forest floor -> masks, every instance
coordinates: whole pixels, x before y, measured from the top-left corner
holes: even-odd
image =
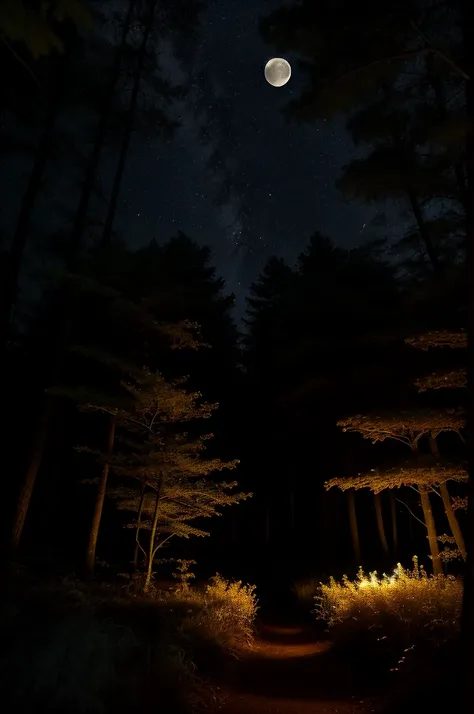
[[[231,679],[222,686],[225,702],[221,711],[227,714],[368,714],[375,711],[376,695],[372,690],[370,694],[349,662],[343,661],[332,649],[330,641],[320,638],[308,624],[279,623],[274,620],[260,622],[254,650],[242,654],[234,668]]]

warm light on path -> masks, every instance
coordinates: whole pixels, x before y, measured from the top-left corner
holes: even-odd
[[[222,710],[225,714],[368,714],[373,710],[369,703],[359,702],[347,693],[347,673],[331,655],[331,643],[326,640],[315,640],[301,627],[286,627],[262,625],[253,650],[242,653],[235,685],[227,690],[227,703]]]

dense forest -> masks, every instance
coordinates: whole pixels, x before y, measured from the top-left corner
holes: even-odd
[[[470,400],[468,280],[465,268],[472,240],[474,187],[472,51],[467,1],[398,0],[379,5],[330,0],[289,4],[261,17],[260,34],[271,50],[296,55],[306,83],[303,93],[284,108],[289,121],[305,125],[342,115],[361,156],[345,166],[337,186],[345,198],[382,207],[370,240],[349,250],[353,236],[323,236],[317,225],[307,226],[306,247],[293,264],[273,255],[248,290],[244,319],[235,312],[235,299],[216,269],[212,250],[178,229],[174,235],[153,235],[140,247],[121,229],[117,214],[133,136],[152,130],[171,142],[181,124],[175,103],[187,101],[189,86],[171,84],[160,68],[160,46],[171,37],[178,55],[198,27],[206,0],[131,0],[107,3],[100,0],[0,1],[0,51],[6,82],[1,101],[4,207],[0,216],[1,238],[0,352],[3,365],[4,514],[2,536],[4,560],[36,573],[135,582],[144,594],[171,577],[170,563],[180,562],[182,588],[189,587],[187,565],[194,562],[198,581],[219,573],[258,584],[264,601],[298,579],[355,576],[358,568],[388,570],[417,556],[428,574],[460,576],[469,552],[466,406]],[[404,234],[394,239],[389,222],[403,215]]]

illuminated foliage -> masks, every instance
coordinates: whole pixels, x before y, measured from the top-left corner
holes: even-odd
[[[229,581],[217,573],[203,589],[191,588],[186,582],[179,586],[166,597],[167,602],[172,606],[185,606],[187,610],[187,615],[183,626],[184,634],[188,634],[194,630],[205,632],[224,650],[237,654],[243,648],[252,647],[255,631],[254,623],[258,608],[255,586],[244,584],[240,581]]]
[[[460,435],[460,431],[465,422],[462,409],[451,410],[422,410],[380,415],[357,415],[337,422],[346,431],[356,431],[374,443],[392,439],[404,444],[417,454],[420,438],[428,436],[432,454],[429,464],[425,464],[419,459],[413,464],[406,467],[397,467],[386,472],[377,473],[374,469],[369,475],[361,475],[347,479],[334,479],[326,484],[326,488],[336,485],[343,490],[368,487],[377,494],[384,489],[408,485],[416,489],[419,494],[435,573],[442,573],[437,532],[429,495],[430,490],[438,486],[448,520],[460,552],[465,559],[466,550],[462,533],[454,511],[446,484],[448,480],[466,480],[464,469],[439,463],[439,455],[436,440],[440,433],[447,431],[453,431]]]
[[[454,332],[443,330],[438,331],[432,331],[413,336],[405,339],[405,342],[418,349],[427,350],[431,348],[444,347],[455,349],[463,349],[467,348],[467,333],[462,331],[458,332]]]
[[[368,488],[375,493],[379,493],[385,489],[398,488],[405,486],[437,486],[449,480],[461,482],[467,481],[467,471],[463,466],[451,465],[424,466],[407,462],[406,466],[399,466],[379,471],[373,470],[367,473],[345,478],[334,478],[326,482],[324,487],[328,490],[335,486],[342,490]]]
[[[455,496],[452,500],[452,506],[453,510],[467,510],[467,497]]]
[[[413,412],[401,412],[396,414],[364,415],[356,415],[339,421],[338,425],[345,431],[359,432],[364,438],[369,439],[374,443],[383,441],[388,438],[399,441],[413,448],[424,435],[431,433],[435,439],[441,432],[452,431],[459,433],[466,423],[461,409],[453,409],[451,410],[420,410]]]
[[[465,369],[458,369],[443,373],[435,373],[419,379],[415,383],[420,393],[430,389],[434,390],[447,388],[452,389],[465,388],[467,385],[467,374]]]
[[[203,458],[206,444],[213,434],[192,437],[178,427],[182,424],[210,417],[218,405],[200,401],[201,395],[197,392],[187,392],[183,387],[186,380],[180,379],[170,383],[161,376],[144,371],[142,384],[125,384],[133,399],[133,408],[87,404],[85,408],[107,413],[113,420],[119,432],[117,441],[120,446],[114,453],[102,454],[86,448],[79,449],[94,454],[103,467],[107,465],[111,473],[120,480],[118,486],[109,490],[109,495],[115,499],[119,510],[135,513],[135,518],[125,526],[134,529],[137,547],[144,553],[147,564],[146,588],[150,584],[153,563],[158,550],[173,537],[205,536],[210,534],[192,522],[220,514],[219,508],[238,503],[252,495],[248,493],[234,492],[237,482],[220,482],[207,477],[223,469],[232,470],[239,464],[237,460],[225,462],[217,458]],[[149,545],[143,545],[139,536],[143,530],[150,531]]]
[[[360,653],[361,636],[365,637],[365,644],[375,657],[387,651],[398,660],[397,668],[404,662],[406,652],[416,647],[429,649],[455,636],[458,629],[463,587],[460,579],[443,575],[428,575],[414,557],[414,568],[410,571],[398,564],[391,575],[383,574],[380,578],[375,571],[366,575],[361,568],[356,579],[351,582],[346,575],[339,583],[332,577],[328,584],[321,584],[315,598],[315,615],[328,623],[336,641],[358,643],[358,652]]]

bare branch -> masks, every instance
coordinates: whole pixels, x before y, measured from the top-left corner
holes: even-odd
[[[401,500],[397,498],[396,497],[396,501],[397,501],[406,507],[412,517],[416,520],[426,529],[426,524],[414,514],[406,503]]]

